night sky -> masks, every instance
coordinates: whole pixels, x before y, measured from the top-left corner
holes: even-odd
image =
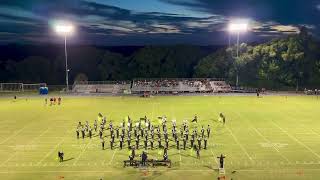
[[[243,42],[256,42],[288,34],[300,32],[298,26],[305,26],[316,36],[320,36],[320,0],[0,0],[0,44],[19,43],[29,43],[33,44],[44,43],[59,43],[63,39],[54,32],[53,27],[55,23],[61,20],[66,20],[76,25],[76,32],[69,38],[69,42],[75,44],[89,44],[113,46],[118,45],[176,44],[193,44],[200,45],[227,44],[229,39],[227,28],[230,21],[241,19],[250,22],[250,31],[240,36]],[[235,35],[230,39],[234,41]]]

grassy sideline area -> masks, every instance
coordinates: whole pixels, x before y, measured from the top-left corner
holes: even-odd
[[[226,179],[283,179],[287,180],[298,179],[314,179],[320,176],[320,100],[313,96],[268,96],[260,98],[253,96],[178,96],[154,97],[145,99],[137,97],[69,97],[63,97],[63,102],[61,106],[45,106],[43,97],[23,97],[14,102],[12,97],[0,97],[0,179],[30,179],[34,180],[47,179],[134,179],[204,179],[217,179],[218,175],[216,157],[222,153],[226,156]],[[107,150],[101,150],[101,144],[98,137],[82,139],[76,139],[76,126],[79,121],[93,123],[99,112],[107,116],[108,122],[111,118],[117,127],[128,114],[134,121],[146,115],[154,124],[158,124],[157,116],[167,115],[169,121],[176,119],[179,127],[184,119],[191,120],[196,113],[200,119],[198,125],[190,124],[192,128],[211,125],[211,138],[208,140],[209,148],[201,151],[201,159],[196,159],[196,153],[189,150],[178,150],[174,147],[169,149],[169,158],[173,163],[171,168],[162,167],[143,169],[127,167],[123,169],[123,160],[128,160],[128,148],[121,149],[110,150],[107,138]],[[149,158],[162,159],[162,150],[148,150]],[[59,163],[57,159],[57,150],[64,150],[66,162]],[[224,113],[227,119],[226,126],[217,121],[220,112]],[[141,148],[138,153],[142,152]]]

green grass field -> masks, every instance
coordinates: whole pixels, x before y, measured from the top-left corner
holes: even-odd
[[[219,174],[217,170],[217,156],[222,153],[226,155],[226,177],[233,180],[264,179],[318,179],[320,175],[320,99],[310,96],[267,96],[259,99],[255,97],[209,96],[180,96],[176,97],[155,97],[147,99],[135,97],[64,97],[62,106],[45,106],[43,97],[20,98],[14,103],[12,98],[0,97],[0,179],[30,179],[34,180],[43,179],[121,179],[217,179]],[[128,160],[128,149],[123,149],[110,150],[107,142],[107,149],[103,151],[98,137],[77,140],[75,131],[78,121],[84,122],[88,120],[92,124],[99,111],[118,125],[126,115],[130,115],[135,121],[146,114],[155,123],[159,122],[156,117],[167,114],[168,120],[176,119],[180,127],[183,119],[191,119],[196,113],[199,117],[198,130],[203,125],[211,125],[212,131],[208,150],[201,150],[201,160],[197,159],[195,153],[188,150],[177,150],[173,146],[169,151],[169,158],[173,161],[172,168],[161,167],[144,169],[127,167],[123,168],[123,160]],[[59,163],[57,159],[57,150],[64,150],[66,162]],[[228,119],[225,126],[217,121],[219,112],[223,112]],[[149,158],[163,158],[158,154],[158,150],[148,150]]]

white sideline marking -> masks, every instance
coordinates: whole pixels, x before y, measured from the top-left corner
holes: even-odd
[[[23,174],[27,174],[42,173],[111,173],[114,171],[84,171],[80,170],[78,171],[0,171],[0,174],[11,174],[9,173],[17,174],[15,173]]]
[[[265,167],[273,167],[277,165],[284,165],[280,167],[282,168],[293,167],[293,166],[298,165],[320,165],[320,162],[309,161],[305,161],[301,162],[297,161],[295,163],[289,164],[285,164],[283,161],[279,162],[275,162],[271,163],[268,161],[258,161],[256,164],[253,160],[252,165],[255,165]],[[26,166],[43,167],[47,167],[45,166],[52,167],[58,167],[61,165],[56,163],[50,163],[48,166],[47,163],[45,163],[41,166],[42,165],[33,164],[32,162],[26,163],[28,162],[24,163],[18,163],[9,165],[1,166],[4,167],[13,167]],[[71,165],[74,167],[87,167],[94,164],[94,165],[98,165],[95,163],[93,163],[89,162],[85,164],[81,164]],[[246,161],[243,163],[238,162],[234,163],[233,161],[230,161],[231,166],[232,164],[239,165],[237,166],[243,165],[247,166],[251,163]],[[184,163],[184,165],[191,166],[197,164],[197,161],[194,161],[194,163]],[[212,164],[212,161],[201,161],[203,165],[204,164]],[[72,166],[69,164],[62,164],[62,166]],[[119,164],[118,162],[114,164]],[[269,165],[273,165],[274,166],[269,166]]]
[[[289,168],[291,169],[281,169],[277,170],[271,169],[239,169],[234,171],[243,172],[259,172],[263,171],[270,172],[284,172],[293,171],[302,170],[298,168],[296,169],[292,168],[294,169]],[[320,169],[318,168],[311,168],[313,169],[309,168],[311,169],[303,169],[303,171],[320,171]]]
[[[320,155],[318,154],[309,147],[293,136],[283,129],[277,124],[272,120],[270,121],[283,132],[289,137],[295,141],[297,142],[308,150],[313,154],[316,156],[320,159]]]
[[[44,173],[111,173],[115,171],[86,171],[80,170],[68,171],[62,170],[64,171],[0,171],[0,174],[25,174]],[[240,172],[285,172],[293,172],[298,170],[302,170],[299,168],[293,169],[289,168],[291,169],[283,169],[279,170],[269,169],[235,169],[235,171]],[[201,169],[185,170],[181,169],[177,170],[171,170],[173,169],[167,170],[169,169],[164,170],[160,169],[156,170],[148,169],[149,172],[169,172],[167,171],[176,172],[216,172],[213,170],[203,169],[202,171]],[[320,169],[318,168],[314,168],[310,169],[303,169],[303,171],[320,171]]]
[[[251,161],[252,161],[252,158],[246,150],[238,140],[230,129],[230,128],[225,125],[225,126],[232,136],[236,142],[240,147],[242,150]]]

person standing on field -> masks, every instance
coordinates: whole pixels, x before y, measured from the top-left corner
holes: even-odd
[[[105,142],[104,138],[101,138],[102,151],[103,149],[104,151],[105,146]]]

